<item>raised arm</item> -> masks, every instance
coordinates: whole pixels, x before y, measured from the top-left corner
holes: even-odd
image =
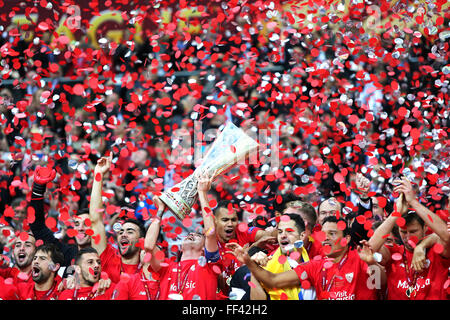
[[[91,222],[91,226],[95,236],[100,235],[100,241],[96,242],[92,240],[92,246],[97,250],[99,255],[106,249],[107,243],[106,233],[105,226],[103,220],[103,206],[102,195],[103,183],[104,175],[110,170],[112,158],[111,156],[109,157],[103,157],[98,160],[96,166],[94,170],[94,176],[91,194],[89,209],[89,214]]]
[[[442,220],[439,216],[430,210],[419,202],[413,189],[411,182],[405,177],[400,180],[400,184],[394,188],[394,191],[399,192],[403,192],[406,201],[410,208],[412,208],[422,219],[432,231],[438,235],[442,242],[444,246],[444,250],[447,255],[450,247],[450,234],[448,231],[446,222]]]
[[[278,232],[276,228],[270,227],[265,228],[267,229],[262,230],[258,230],[255,236],[255,242],[256,242],[264,238],[271,238],[275,237],[276,239]]]
[[[396,223],[398,218],[407,210],[405,202],[403,192],[397,199],[395,206],[396,206],[397,211],[394,211],[374,232],[371,238],[369,239],[368,244],[375,252],[380,252],[383,257],[383,264],[390,260],[390,254],[388,249],[383,246],[386,240],[386,236],[390,234]]]
[[[162,215],[164,212],[166,207],[164,203],[156,196],[154,196],[153,199],[154,204],[158,207],[157,215],[153,218],[151,223],[147,230],[144,243],[144,247],[145,251],[151,255],[149,262],[152,269],[156,272],[160,270],[162,261],[157,259],[156,254],[160,250],[157,245],[158,236],[160,231],[161,219]]]
[[[418,272],[420,272],[425,268],[426,258],[426,250],[434,246],[435,244],[440,242],[440,238],[434,233],[428,236],[427,236],[418,243],[414,249],[413,258],[412,257],[411,268],[412,268]]]
[[[215,225],[213,213],[209,205],[207,194],[211,187],[212,182],[212,178],[205,174],[198,175],[199,176],[197,189],[202,212],[203,222],[205,237],[205,247],[207,251],[212,253],[218,251],[218,246],[215,228]]]
[[[357,173],[355,180],[356,192],[361,200],[364,202],[368,202],[369,199],[368,194],[370,189],[371,181],[365,177],[361,173]]]
[[[42,226],[48,229],[45,225],[44,199],[44,195],[46,190],[47,184],[54,179],[56,175],[56,171],[53,169],[37,166],[34,172],[34,179],[32,187],[32,192],[30,201],[30,205],[32,206],[35,211],[35,218],[34,222],[29,225],[32,229],[33,233],[35,233],[35,226]]]
[[[63,251],[64,251],[60,241],[55,237],[53,232],[46,226],[45,222],[44,199],[44,195],[46,190],[47,184],[54,179],[56,175],[56,171],[53,169],[37,166],[34,173],[31,198],[29,204],[34,210],[34,221],[30,224],[30,228],[34,235],[36,239],[42,239],[45,243],[50,242],[55,244]]]

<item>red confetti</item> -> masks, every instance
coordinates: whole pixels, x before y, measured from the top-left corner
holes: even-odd
[[[19,272],[17,276],[17,278],[21,280],[26,282],[27,280],[28,282],[29,277],[28,273],[24,272]]]
[[[345,222],[343,221],[338,221],[337,226],[338,229],[343,231],[344,230],[348,227],[347,226]]]
[[[82,96],[84,93],[85,92],[84,87],[82,84],[75,84],[73,88],[73,93],[76,95]]]
[[[248,225],[245,223],[239,223],[238,226],[239,231],[244,233],[247,232],[248,228]]]
[[[311,288],[311,285],[309,281],[308,280],[304,280],[302,281],[301,282],[301,287],[306,290],[307,290]]]
[[[159,251],[155,253],[155,258],[158,260],[164,260],[165,256],[164,252],[163,251]]]
[[[433,247],[433,250],[437,253],[435,254],[439,254],[440,255],[444,250],[444,249],[443,245],[439,243],[435,243]]]
[[[393,255],[391,256],[393,260],[398,261],[402,260],[402,255],[399,253],[393,253],[395,254],[391,254]]]
[[[68,229],[67,231],[67,235],[70,237],[75,237],[78,233],[78,231],[74,229]]]

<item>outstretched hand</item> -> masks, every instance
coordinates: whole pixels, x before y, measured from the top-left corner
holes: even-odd
[[[361,193],[360,196],[362,198],[367,198],[368,196],[369,189],[371,184],[371,181],[365,177],[365,176],[360,173],[357,173],[355,181],[356,185],[356,189]]]
[[[244,248],[239,245],[239,244],[234,242],[230,242],[230,243],[225,244],[226,248],[231,249],[225,252],[229,253],[235,256],[237,260],[243,264],[247,264],[251,259],[248,253],[248,243]]]
[[[361,260],[365,261],[368,265],[371,265],[376,263],[376,261],[374,257],[374,251],[367,240],[361,240],[360,242],[362,246],[363,247],[359,246],[358,245],[357,250]]]
[[[101,157],[101,158],[97,160],[97,163],[94,172],[95,174],[99,173],[103,175],[107,172],[108,172],[111,166],[112,160],[112,155],[108,157]]]
[[[39,184],[46,184],[54,179],[56,175],[56,170],[48,167],[45,167],[37,166],[34,172],[34,182],[38,183]]]

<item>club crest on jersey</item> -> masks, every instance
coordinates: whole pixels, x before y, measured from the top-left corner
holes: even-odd
[[[345,277],[348,282],[351,283],[353,279],[354,275],[354,273],[353,272],[345,274]]]

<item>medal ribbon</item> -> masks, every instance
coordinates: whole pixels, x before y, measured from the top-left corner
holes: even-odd
[[[147,282],[149,281],[151,281],[146,279],[143,273],[142,272],[142,277],[141,281],[142,281],[146,292],[147,298],[147,300],[158,300],[160,293],[160,291],[159,288],[155,296],[153,298],[152,295],[150,293]]]
[[[35,288],[33,286],[34,300],[48,300],[48,299],[53,292],[56,287],[57,284],[55,280],[54,283],[51,289],[48,291],[47,292],[41,299],[37,299]]]
[[[329,286],[325,290],[326,282],[327,271],[324,267],[322,270],[322,290],[324,291],[326,291],[329,292],[334,282],[336,275],[337,274],[334,274],[328,285]],[[339,272],[347,260],[348,255],[348,251],[343,258],[341,260],[338,265]]]
[[[78,294],[78,290],[77,287],[74,291],[73,298],[73,300],[77,300]],[[90,292],[87,298],[87,300],[92,300],[95,295],[95,293],[94,292]]]
[[[182,294],[183,291],[188,277],[190,268],[187,270],[183,281],[184,282],[180,283],[181,269],[181,264],[182,263],[178,262],[177,273],[177,290],[179,294]],[[181,283],[181,287],[180,285]]]
[[[417,279],[417,275],[418,275],[417,271],[414,271],[413,278],[411,279],[410,275],[410,271],[408,263],[406,257],[406,250],[404,247],[403,256],[402,254],[403,260],[403,262],[405,266],[405,271],[407,280],[409,287],[407,290],[408,293],[408,291],[409,289],[413,290],[409,293],[409,296],[406,292],[407,297],[410,298],[411,293],[416,291],[415,288]]]

